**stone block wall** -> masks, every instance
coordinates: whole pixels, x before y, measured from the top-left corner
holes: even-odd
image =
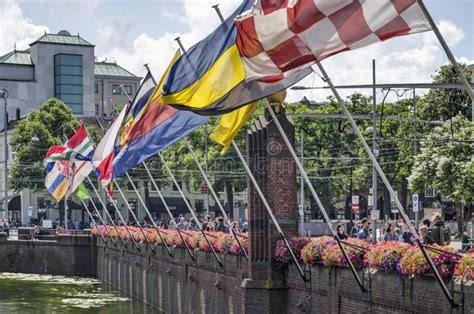
[[[33,241],[29,240],[7,241],[5,233],[0,233],[0,272],[16,272],[42,274],[82,276],[96,276],[97,254],[97,248],[93,237],[89,236],[78,236],[60,235],[57,241]]]

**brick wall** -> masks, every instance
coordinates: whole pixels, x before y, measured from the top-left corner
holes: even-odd
[[[249,266],[244,257],[223,255],[224,266],[219,266],[211,254],[203,252],[196,253],[196,261],[192,260],[184,249],[174,248],[174,258],[169,257],[164,248],[160,246],[153,254],[143,245],[140,252],[131,246],[127,249],[122,247],[105,246],[99,238],[97,274],[100,279],[168,313],[352,313],[474,313],[474,289],[473,282],[467,282],[462,285],[458,282],[449,285],[455,296],[457,301],[463,300],[463,306],[453,311],[433,277],[427,276],[414,280],[400,278],[396,274],[364,271],[360,273],[368,292],[361,292],[349,270],[345,268],[329,268],[317,265],[305,268],[310,282],[304,283],[294,266],[282,270],[286,278],[286,293],[269,293],[261,288],[258,281],[251,281],[255,286],[244,286],[249,274]]]

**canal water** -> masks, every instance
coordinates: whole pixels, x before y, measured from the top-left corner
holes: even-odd
[[[153,307],[149,306],[138,300],[134,299],[94,278],[60,276],[12,273],[0,273],[0,313],[98,313],[111,313],[115,314],[124,313],[164,313]]]

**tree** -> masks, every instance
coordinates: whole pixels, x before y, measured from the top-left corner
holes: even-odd
[[[61,101],[55,98],[50,98],[36,110],[32,112],[24,119],[19,121],[11,138],[10,143],[12,149],[16,154],[13,165],[10,170],[9,188],[17,192],[26,189],[31,189],[37,191],[44,189],[44,180],[46,173],[43,164],[43,159],[49,147],[56,145],[61,145],[65,140],[64,136],[69,137],[73,135],[76,129],[80,126],[80,122],[73,114],[71,109]],[[96,141],[100,140],[102,134],[95,126],[86,126],[92,138]]]
[[[457,206],[458,212],[463,209],[463,206],[473,202],[474,180],[474,145],[473,141],[474,135],[474,123],[469,121],[462,116],[458,116],[449,121],[445,122],[442,126],[435,128],[428,137],[422,144],[421,154],[416,157],[415,164],[412,172],[408,179],[411,192],[423,191],[427,187],[433,187],[442,195],[450,198]]]

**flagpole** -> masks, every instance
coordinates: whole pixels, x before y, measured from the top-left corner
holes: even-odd
[[[223,216],[230,228],[237,242],[237,243],[243,252],[246,259],[249,260],[249,259],[248,255],[246,251],[243,247],[232,224],[223,207],[211,183],[210,182],[208,177],[204,171],[194,151],[192,146],[188,140],[189,139],[185,138],[185,142],[188,148],[194,159],[195,163],[202,175],[217,204]]]
[[[87,207],[83,199],[81,199],[82,204],[83,206],[86,210],[89,216],[97,229],[98,230],[100,229],[97,226],[96,222],[91,213]],[[99,234],[102,239],[104,242],[107,247],[107,242],[101,232],[99,230]],[[110,235],[109,236],[110,238]]]
[[[154,186],[154,187],[158,194],[171,220],[175,219],[174,218],[164,197],[161,192],[146,163],[143,160],[142,164],[144,167],[150,179]],[[186,248],[188,252],[188,253],[193,261],[195,260],[195,257],[192,251],[187,242],[184,238],[181,232],[181,230],[177,229],[177,231]]]
[[[129,211],[134,219],[143,236],[144,236],[144,240],[150,248],[153,253],[155,253],[155,251],[150,242],[148,238],[143,229],[143,228],[138,219],[127,200],[126,196],[125,195],[115,179],[113,179],[113,182],[117,188],[118,191],[122,198],[125,202]]]
[[[333,227],[330,220],[329,216],[326,211],[309,178],[305,170],[297,156],[275,113],[268,100],[265,97],[265,105],[267,109],[271,115],[273,120],[286,144],[305,181],[309,188],[312,195],[316,201],[326,222],[338,245],[342,252],[344,257],[350,268],[359,286],[363,292],[367,291],[364,286],[363,283],[354,266],[343,246],[339,237]]]
[[[166,242],[161,234],[157,225],[148,208],[146,204],[137,190],[127,170],[126,175],[133,188],[149,217],[154,226],[157,231],[160,238],[165,246],[168,253],[171,257],[173,256],[171,251]],[[178,231],[179,235],[186,247],[190,256],[194,261],[194,256],[191,251],[187,243],[182,235],[180,231]],[[151,73],[148,67],[148,63],[144,65],[148,71],[153,82],[156,87],[156,82]],[[121,88],[128,100],[131,101],[131,98],[121,84]],[[153,178],[150,173],[148,174],[156,187],[156,184]],[[164,204],[167,209],[167,205],[162,198]],[[171,212],[169,212],[171,219],[173,219]],[[142,163],[146,167],[144,160]],[[113,103],[114,107],[116,105]],[[158,192],[161,194],[161,191]]]
[[[100,215],[100,213],[97,209],[96,205],[94,203],[92,198],[90,197],[89,196],[89,201],[93,204],[93,208],[94,208],[96,213],[97,213],[99,218],[101,222],[105,228],[108,236],[111,240],[114,245],[115,246],[116,246],[116,242],[115,241],[111,236],[107,227],[106,226],[105,222],[103,220]],[[90,215],[94,223],[97,227],[97,224],[95,220],[92,216],[90,213]],[[81,200],[83,203],[83,204],[85,208],[85,203],[81,198]],[[86,208],[88,212],[90,211]]]
[[[222,262],[218,256],[214,248],[211,244],[206,234],[202,228],[202,226],[196,215],[194,211],[191,207],[182,190],[171,170],[165,160],[162,153],[158,152],[161,161],[172,180],[177,189],[186,205],[189,211],[193,217],[195,221],[203,236],[212,252],[217,261],[220,266],[224,266]]]
[[[132,209],[125,195],[115,179],[113,181],[117,188],[129,211],[137,224],[137,225],[141,232],[144,237],[144,240],[150,248],[153,253],[155,253],[155,251],[151,244],[140,223],[138,219]],[[172,256],[171,252],[168,247],[166,243],[164,241],[164,244],[169,254]],[[139,193],[135,188],[134,190],[138,198],[141,199],[141,197]],[[117,108],[112,99],[111,102],[115,109]],[[133,182],[131,181],[130,176],[128,179],[130,183],[134,186]],[[123,83],[119,86],[124,90]],[[102,125],[100,125],[100,126],[104,132],[105,131]],[[161,235],[160,233],[160,238],[163,239]],[[128,98],[129,100],[130,102],[130,98]]]
[[[448,58],[453,66],[455,71],[459,77],[466,91],[471,98],[472,114],[471,120],[474,121],[474,93],[468,80],[459,66],[454,56],[437,26],[422,0],[417,0],[417,2],[424,15],[428,21],[432,29],[440,43]]]
[[[229,226],[231,231],[235,238],[237,243],[241,249],[244,255],[247,260],[249,259],[248,255],[246,251],[242,245],[237,235],[236,231],[233,227],[232,224],[225,211],[207,175],[207,171],[205,172],[202,167],[196,155],[192,146],[186,136],[184,139],[188,149],[192,155],[196,165],[201,173],[216,202],[224,218]],[[145,67],[148,71],[155,85],[157,84],[149,68],[148,64],[144,64]],[[185,52],[185,49],[178,37],[177,40],[179,44],[182,51]],[[152,175],[148,172],[150,176]],[[146,165],[145,166],[147,169]]]
[[[237,145],[233,139],[232,144],[240,159],[242,164],[243,164],[248,176],[252,182],[264,205],[264,206],[272,221],[283,240],[300,274],[304,281],[308,281],[303,270],[292,249],[288,241],[286,236],[280,226],[269,205],[265,196],[261,190],[246,161]]]
[[[164,239],[160,231],[158,226],[152,216],[147,206],[138,191],[127,170],[125,173],[134,190],[138,197],[141,203],[144,207],[146,212],[153,224],[153,225],[156,230],[170,257],[174,257],[168,245]]]
[[[444,283],[436,267],[426,251],[417,232],[414,227],[410,224],[410,220],[405,211],[393,188],[385,175],[367,142],[359,129],[347,107],[336,89],[321,63],[322,62],[318,62],[317,65],[323,76],[325,81],[329,86],[351,125],[353,130],[361,142],[373,165],[377,171],[390,194],[391,198],[396,204],[400,213],[408,227],[410,232],[413,234],[418,245],[429,265],[444,293],[453,308],[460,306],[454,301],[455,300]],[[274,116],[273,110],[271,110],[272,116]]]
[[[117,236],[121,239],[121,241],[126,248],[127,246],[127,245],[123,238],[121,236],[119,231],[118,230],[116,225],[107,209],[106,205],[103,201],[93,183],[89,176],[87,176],[87,179],[89,183],[92,187],[101,204],[103,208],[103,210],[108,217],[116,232],[117,232]],[[100,213],[94,203],[95,202],[92,202],[96,210],[100,217]],[[124,221],[124,225],[126,225],[125,223]]]
[[[303,281],[308,281],[303,270],[292,249],[289,244],[287,239],[273,213],[267,201],[258,184],[248,166],[246,161],[237,145],[233,139],[232,144],[238,155],[247,173],[259,195],[268,213],[276,227],[286,246],[292,258],[296,265],[299,272],[303,279]],[[222,24],[224,22],[224,18],[217,4],[211,7],[215,9],[215,10]],[[182,47],[181,43],[178,36],[177,40],[181,47]]]
[[[89,199],[92,204],[94,209],[98,216],[101,222],[105,227],[107,226],[100,214],[100,213],[92,198],[90,197]],[[107,227],[106,230],[106,231],[109,236],[112,240],[115,246],[117,245],[115,239],[112,238],[108,229]]]

